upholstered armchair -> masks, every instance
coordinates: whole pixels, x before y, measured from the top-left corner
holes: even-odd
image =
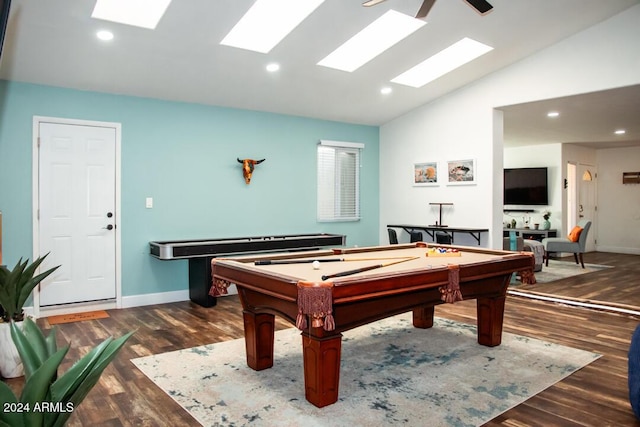
[[[588,220],[581,220],[570,234],[578,234],[577,239],[574,240],[567,237],[566,238],[558,237],[546,238],[542,240],[544,251],[545,265],[548,266],[549,257],[549,253],[554,252],[560,252],[573,253],[577,265],[579,262],[584,269],[583,255],[585,251],[588,233],[592,222]],[[579,226],[581,230],[577,230]]]

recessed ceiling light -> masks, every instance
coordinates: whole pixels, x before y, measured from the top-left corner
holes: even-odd
[[[281,0],[277,1],[269,0],[257,0],[219,44],[263,53],[267,53],[274,47],[320,5],[325,0]]]
[[[494,48],[469,38],[464,38],[448,47],[390,81],[418,88],[465,64],[490,51]]]
[[[389,10],[319,62],[318,65],[324,66],[350,72],[357,69],[414,32],[426,24],[426,22],[393,10]]]
[[[92,13],[92,18],[100,19],[150,29],[154,29],[164,14],[171,0],[97,0],[96,4]]]
[[[279,70],[280,69],[280,65],[276,63],[271,63],[266,66],[266,70],[270,72],[275,72]]]
[[[385,94],[390,94],[392,92],[392,88],[390,87],[384,87],[380,90],[381,94],[387,95]]]
[[[114,38],[114,34],[110,31],[106,30],[101,30],[96,33],[96,36],[101,40],[105,41],[109,41],[113,39]]]
[[[619,129],[614,132],[617,135],[622,135],[626,133],[626,130],[622,129]]]
[[[555,111],[551,111],[547,113],[547,117],[554,118],[559,116],[560,115],[559,112]]]

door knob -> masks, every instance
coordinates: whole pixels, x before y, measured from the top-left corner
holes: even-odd
[[[111,230],[115,227],[111,224],[109,224],[105,227],[102,228],[104,229]]]
[[[108,212],[107,215],[108,219],[109,218],[113,217],[113,213],[112,212]]]

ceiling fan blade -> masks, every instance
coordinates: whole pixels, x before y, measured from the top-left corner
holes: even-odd
[[[421,19],[426,17],[431,9],[435,2],[435,0],[424,0],[419,10],[416,15],[416,18]]]
[[[373,6],[374,6],[386,0],[369,0],[364,2],[363,1],[362,6],[368,7]]]
[[[479,13],[484,14],[491,10],[493,6],[485,0],[465,0],[466,2],[476,9]]]

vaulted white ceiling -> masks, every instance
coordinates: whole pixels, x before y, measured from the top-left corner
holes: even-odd
[[[91,18],[94,0],[14,0],[0,68],[0,78],[77,89],[222,106],[373,125],[381,125],[417,107],[521,59],[637,4],[639,0],[490,0],[495,9],[482,17],[463,0],[438,0],[428,16],[426,25],[378,57],[351,73],[318,66],[318,62],[350,37],[387,11],[392,9],[414,16],[422,0],[390,0],[373,7],[361,7],[361,0],[327,0],[269,53],[265,54],[224,46],[219,43],[252,4],[254,0],[173,0],[155,30],[150,30]],[[493,47],[492,51],[470,63],[418,89],[390,83],[392,78],[463,37],[469,37]],[[94,36],[99,29],[110,29],[116,37],[107,44]],[[276,61],[281,67],[277,73],[266,73],[265,65]],[[382,95],[379,90],[386,85],[392,88],[391,94]]]

